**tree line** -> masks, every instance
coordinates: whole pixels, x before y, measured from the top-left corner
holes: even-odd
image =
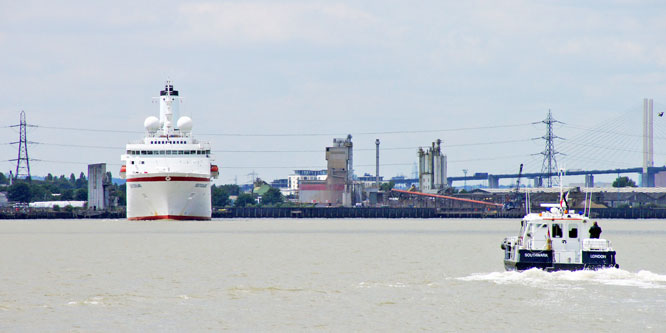
[[[260,197],[253,193],[242,192],[238,185],[226,184],[228,185],[213,185],[211,189],[212,206],[216,208],[231,207],[264,206],[278,206],[285,203],[285,198],[282,194],[279,189],[271,187],[269,190]],[[232,203],[230,196],[236,196],[236,200]]]
[[[55,176],[50,173],[42,180],[28,178],[13,180],[11,185],[9,185],[10,181],[3,173],[0,173],[0,184],[5,185],[0,191],[5,191],[7,196],[8,200],[15,202],[26,203],[38,201],[86,201],[88,198],[88,180],[82,171],[77,179],[73,172],[68,178],[65,175]],[[112,203],[117,200],[118,205],[125,206],[125,185],[109,184],[107,188]],[[107,172],[108,179],[111,179],[111,173]]]
[[[26,203],[38,201],[86,201],[88,197],[88,180],[82,171],[77,178],[72,172],[68,178],[64,175],[55,176],[50,173],[42,180],[34,179],[15,179],[10,186],[10,179],[4,174],[0,172],[0,185],[6,186],[0,187],[0,191],[6,192],[8,200],[15,202]],[[267,206],[281,205],[285,202],[285,198],[277,188],[271,188],[260,197],[252,193],[244,193],[238,185],[230,184],[226,185],[211,185],[211,196],[212,206],[217,208],[230,207],[241,207],[262,205]],[[125,184],[108,184],[108,188],[111,203],[117,201],[118,206],[126,206],[126,189]],[[107,171],[107,179],[111,179],[111,173]],[[235,196],[236,200],[232,202],[230,196]]]

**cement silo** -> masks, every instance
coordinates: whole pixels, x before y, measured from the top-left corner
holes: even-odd
[[[419,162],[419,183],[420,191],[426,193],[440,193],[448,187],[447,178],[447,157],[441,151],[441,140],[439,139],[431,144],[433,145],[425,150],[423,148],[419,148],[418,152]]]

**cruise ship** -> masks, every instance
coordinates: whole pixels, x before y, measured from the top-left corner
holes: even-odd
[[[212,211],[211,206],[211,180],[219,175],[218,166],[212,164],[210,144],[192,138],[192,118],[185,116],[179,117],[179,107],[180,99],[178,91],[173,89],[173,82],[167,81],[164,90],[160,91],[159,102],[160,109],[159,118],[152,116],[145,119],[144,124],[146,132],[144,139],[126,145],[126,152],[121,157],[123,164],[120,171],[120,177],[126,179],[126,199],[127,207],[126,216],[130,220],[210,220]]]

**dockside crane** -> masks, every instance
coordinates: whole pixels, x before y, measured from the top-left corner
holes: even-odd
[[[522,202],[521,197],[519,193],[520,189],[520,183],[522,175],[523,169],[523,165],[521,162],[515,188],[509,196],[508,195],[507,201],[504,205],[504,209],[509,210],[515,209],[520,207]]]
[[[523,170],[523,165],[521,162],[518,177],[516,183],[515,193],[517,194],[519,193],[520,185],[521,178]]]

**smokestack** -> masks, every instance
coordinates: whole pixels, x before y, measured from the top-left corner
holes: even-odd
[[[379,168],[379,150],[380,140],[378,139],[377,138],[375,142],[376,146],[376,185],[379,190],[380,187]]]

